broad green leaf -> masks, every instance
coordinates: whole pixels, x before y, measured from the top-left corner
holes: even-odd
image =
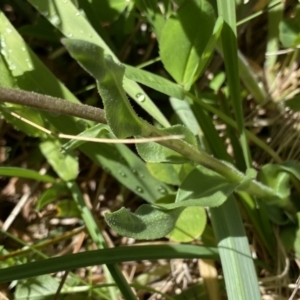
[[[129,237],[137,239],[142,239],[151,240],[161,238],[165,236],[173,229],[177,219],[183,209],[184,208],[178,208],[170,210],[166,210],[146,204],[141,206],[133,213],[129,212],[126,208],[122,208],[116,212],[110,213],[105,213],[105,219],[109,226],[120,235]]]
[[[36,206],[36,210],[40,210],[47,205],[55,201],[60,197],[64,195],[69,194],[69,189],[66,187],[65,182],[60,182],[54,184],[43,193],[38,200]]]
[[[65,39],[64,44],[72,57],[78,61],[82,67],[94,77],[97,81],[98,88],[104,104],[106,114],[106,118],[109,125],[114,134],[119,138],[124,138],[135,135],[141,135],[142,120],[136,115],[129,102],[123,88],[123,79],[125,68],[121,65],[114,62],[110,56],[104,57],[104,53],[103,49],[96,45],[85,41],[79,40]]]
[[[134,67],[127,65],[125,65],[125,76],[130,79],[140,83],[160,92],[165,94],[179,99],[183,99],[184,97],[184,92],[182,88],[176,84],[165,78],[147,71]],[[146,97],[142,97],[140,101],[144,101]]]
[[[176,163],[182,163],[190,161],[178,153],[172,150],[153,142],[148,143],[140,144],[135,145],[139,154],[145,161],[155,163],[159,162]],[[195,136],[192,133],[187,127],[181,125],[177,125],[164,129],[160,130],[169,134],[178,135],[183,135],[185,136],[184,140],[189,144],[196,147],[197,143]]]
[[[169,233],[167,237],[173,241],[178,242],[187,243],[192,241],[199,237],[202,233],[205,227],[206,223],[206,213],[204,208],[200,207],[186,207],[181,213],[176,222],[174,229]]]
[[[83,40],[96,44],[104,49],[105,53],[111,55],[117,63],[117,58],[113,52],[104,41],[102,37],[99,36],[94,28],[93,28],[80,10],[76,8],[72,1],[68,1],[54,0],[50,1],[40,0],[27,0],[46,18],[47,18],[52,25],[62,32],[65,37]],[[156,120],[165,127],[169,127],[169,122],[149,97],[137,83],[127,78],[124,78],[124,87],[127,93],[147,112]],[[139,94],[145,95],[145,99],[142,103],[138,99]]]
[[[161,37],[159,41],[160,55],[163,63],[166,69],[178,83],[184,87],[184,89],[189,90],[193,82],[195,75],[201,71],[200,65],[202,56],[206,59],[207,54],[203,55],[206,47],[212,35],[215,21],[213,9],[207,0],[192,0],[190,1],[186,1],[177,11],[176,16],[168,19],[162,31]],[[203,66],[207,63],[203,62]]]
[[[180,165],[163,163],[165,164],[159,163],[147,163],[146,165],[151,174],[156,178],[160,180],[165,183],[173,185],[180,185],[181,182],[179,177],[179,173],[182,166]]]
[[[32,170],[15,167],[6,167],[0,166],[0,176],[7,177],[17,177],[30,179],[38,181],[53,183],[55,182],[55,178],[52,177],[48,175],[43,175],[36,171]]]
[[[18,282],[14,295],[14,299],[19,300],[26,299],[39,300],[43,300],[56,294],[57,290],[59,287],[59,281],[48,274],[33,278],[29,278],[25,280]]]
[[[8,88],[17,86],[16,85],[16,81],[11,72],[8,68],[6,64],[5,59],[0,50],[0,86],[3,87],[8,87]],[[1,14],[0,17],[1,19]]]
[[[78,170],[78,162],[77,158],[74,154],[70,152],[66,153],[62,153],[61,149],[61,145],[58,140],[50,140],[50,139],[40,143],[40,149],[43,154],[46,158],[49,163],[61,179],[65,181],[73,180],[73,179],[77,178]]]
[[[194,205],[214,207],[219,206],[226,201],[226,200],[233,192],[238,186],[238,184],[229,182],[223,177],[216,173],[208,169],[201,166],[199,166],[189,173],[181,185],[178,191],[176,201],[176,205],[182,202],[183,206],[185,202],[191,202],[198,203]]]

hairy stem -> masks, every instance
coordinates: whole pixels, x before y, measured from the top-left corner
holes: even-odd
[[[82,104],[72,102],[62,99],[46,95],[38,94],[38,93],[15,89],[0,87],[0,102],[5,102],[27,106],[51,112],[53,113],[64,114],[101,123],[106,123],[105,113],[102,109]]]
[[[14,89],[0,87],[0,101],[23,105],[51,112],[73,116],[101,123],[107,123],[104,110],[92,106],[75,103],[58,98],[31,92]],[[168,141],[161,141],[160,144],[171,149],[172,149],[193,161],[215,171],[229,180],[233,182],[241,182],[245,179],[245,175],[237,170],[233,167],[213,157],[201,150],[193,148],[183,141],[179,140],[170,140]],[[274,195],[274,191],[260,184],[253,179],[249,184],[248,191],[250,194],[262,197],[270,197]],[[145,122],[143,128],[143,137],[159,136],[166,135],[158,129]]]

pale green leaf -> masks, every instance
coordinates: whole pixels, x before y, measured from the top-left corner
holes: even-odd
[[[147,167],[151,174],[156,178],[160,180],[165,183],[175,185],[180,185],[181,182],[179,178],[179,174],[182,166],[181,165],[164,163],[165,164],[159,163],[146,163]]]
[[[14,294],[14,299],[18,300],[27,299],[38,300],[42,300],[46,298],[47,296],[49,297],[53,297],[59,287],[59,282],[55,277],[54,279],[51,275],[47,274],[48,275],[44,275],[33,278],[29,278],[25,280],[19,281]]]
[[[223,177],[213,171],[201,166],[199,166],[189,173],[181,185],[179,190],[177,194],[176,203],[177,205],[181,202],[191,202],[198,203],[194,205],[204,206],[215,207],[220,205],[225,202],[228,197],[238,186],[238,184],[229,182]]]
[[[184,87],[184,89],[189,90],[196,74],[201,70],[200,66],[201,58],[212,35],[215,21],[213,9],[207,0],[192,0],[190,1],[186,1],[177,11],[176,16],[168,19],[162,31],[161,37],[159,41],[160,55],[163,63],[165,67],[175,80]],[[202,57],[206,59],[206,54]],[[203,66],[207,63],[204,61]]]
[[[205,227],[206,223],[206,213],[204,208],[200,207],[186,207],[181,213],[176,222],[174,229],[169,233],[167,237],[173,241],[178,242],[187,243],[192,241],[199,237],[202,233]]]
[[[73,180],[77,177],[78,171],[78,161],[76,155],[70,152],[66,153],[62,153],[61,149],[61,145],[58,140],[47,140],[40,143],[40,149],[43,154],[49,163],[62,180],[67,181]]]
[[[126,65],[125,68],[125,76],[130,79],[140,83],[160,92],[165,94],[179,99],[183,99],[184,97],[184,93],[183,88],[165,78],[144,70],[139,69],[128,65]],[[142,101],[146,100],[144,98],[140,100]]]
[[[147,204],[141,206],[133,213],[124,208],[112,213],[105,213],[105,219],[109,226],[120,235],[130,237],[136,239],[144,239],[149,240],[161,238],[165,236],[173,229],[177,219],[183,209],[184,208],[179,208],[170,210],[166,210],[159,208]]]

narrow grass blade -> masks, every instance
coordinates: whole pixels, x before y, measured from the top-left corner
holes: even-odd
[[[36,171],[32,170],[15,167],[0,167],[0,176],[9,177],[17,177],[30,179],[38,181],[53,183],[55,183],[55,178],[52,177],[48,175],[43,175]]]
[[[217,1],[218,7],[218,12],[219,16],[223,17],[224,21],[223,29],[221,35],[223,53],[229,90],[230,98],[232,102],[234,109],[239,132],[240,141],[243,152],[244,159],[247,167],[251,167],[251,160],[250,153],[247,142],[244,125],[244,121],[242,107],[242,103],[240,87],[239,81],[240,82],[238,66],[238,52],[237,41],[235,7],[235,1],[233,0],[225,1],[219,0]]]
[[[79,188],[76,183],[72,182],[68,182],[67,184],[72,194],[73,198],[79,209],[81,213],[81,216],[83,220],[92,239],[99,249],[108,248],[105,241],[90,211],[86,205],[81,192]],[[113,264],[106,264],[106,268],[104,270],[108,282],[111,282],[111,275],[125,298],[126,299],[136,299],[131,289],[117,265]],[[116,299],[116,291],[114,287],[110,287],[109,290],[111,295],[113,299]]]
[[[226,285],[228,299],[233,300],[237,299],[242,300],[261,300],[256,273],[247,238],[236,202],[235,197],[231,197],[219,208],[211,209],[213,225],[218,242],[218,247],[220,254]]]
[[[152,260],[165,259],[173,259],[177,258],[188,259],[200,258],[205,259],[218,259],[218,250],[213,247],[205,247],[190,245],[158,245],[152,246],[135,246],[121,247],[106,249],[91,251],[69,255],[65,255],[61,257],[56,257],[44,260],[7,268],[0,270],[0,283],[37,276],[45,274],[59,272],[65,270],[69,270],[102,264],[110,265],[128,261]]]

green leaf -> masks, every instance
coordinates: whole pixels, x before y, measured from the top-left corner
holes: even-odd
[[[16,105],[6,104],[5,105],[5,109],[0,108],[1,112],[5,118],[7,122],[8,122],[13,125],[17,130],[22,129],[22,133],[23,132],[30,136],[35,137],[45,137],[46,135],[45,133],[29,124],[28,124],[21,120],[11,115],[9,112],[12,112],[17,114],[23,118],[32,122],[39,126],[44,127],[45,127],[46,122],[41,113],[38,112],[34,113],[34,110],[30,108],[26,107],[20,107]]]
[[[211,6],[206,0],[192,0],[190,1],[186,1],[178,10],[176,16],[168,19],[162,31],[161,37],[159,41],[159,45],[161,58],[164,65],[167,70],[177,82],[182,85],[184,89],[189,90],[194,80],[196,74],[199,73],[201,60],[202,56],[209,41],[212,35],[215,21],[213,8]]]
[[[54,184],[44,192],[38,200],[36,206],[36,210],[40,210],[47,205],[57,200],[58,198],[59,197],[66,194],[69,194],[69,189],[66,187],[65,182],[60,182]]]
[[[297,178],[299,181],[300,179],[300,163],[297,161],[286,161],[281,164],[282,171],[283,170],[291,174]]]
[[[124,138],[135,135],[141,135],[142,120],[138,118],[138,117],[132,108],[123,89],[123,78],[125,70],[124,66],[114,62],[110,56],[104,57],[104,53],[103,49],[96,45],[82,40],[64,39],[63,42],[72,57],[77,60],[82,67],[94,77],[97,81],[98,88],[104,104],[106,114],[106,118],[109,125],[114,134],[119,138]]]
[[[48,175],[43,175],[36,171],[32,170],[14,167],[0,167],[0,176],[15,177],[25,178],[34,180],[39,181],[53,183],[55,182],[55,178],[52,177]]]
[[[183,101],[176,98],[171,97],[170,99],[170,103],[173,109],[180,119],[185,126],[191,130],[194,135],[199,135],[201,132],[201,130],[198,123],[196,118],[188,102],[189,101]]]
[[[178,242],[186,243],[190,242],[194,240],[200,236],[204,230],[206,223],[206,213],[204,208],[200,207],[195,207],[191,206],[193,207],[188,207],[183,210],[180,215],[176,222],[174,229],[169,233],[167,237],[173,241]]]
[[[3,13],[0,10],[0,25],[1,47],[1,53],[12,75],[15,79],[15,85],[22,89],[33,91],[50,95],[69,100],[69,101],[78,102],[75,96],[48,70],[30,49],[14,27],[10,23]],[[39,113],[35,110],[33,110],[35,114]]]
[[[222,17],[218,17],[218,18],[214,26],[212,35],[211,35],[209,40],[201,56],[197,71],[195,72],[194,79],[192,83],[200,76],[202,75],[208,66],[211,57],[216,45],[221,33],[223,26],[224,21]]]
[[[172,245],[158,245],[130,246],[110,248],[60,256],[15,266],[0,269],[0,283],[27,278],[50,273],[54,273],[103,264],[112,264],[130,261],[166,259],[178,258],[195,259],[193,258],[212,259],[218,259],[218,250],[214,247],[207,247],[191,245]]]
[[[288,201],[288,199],[290,195],[290,188],[289,183],[290,179],[290,175],[288,172],[284,171],[280,165],[271,164],[267,164],[262,167],[262,168],[259,173],[259,180],[264,184],[270,187],[276,192],[276,196],[275,196],[273,201],[277,204],[280,205],[286,205]]]
[[[28,0],[51,24],[63,33],[65,37],[70,37],[91,42],[96,44],[104,49],[105,53],[111,55],[116,61],[117,58],[111,49],[107,45],[101,36],[98,35],[96,31],[91,25],[82,12],[76,7],[72,1],[68,1],[54,0],[50,1],[38,0]],[[156,120],[165,127],[170,126],[168,121],[149,97],[141,88],[137,83],[124,77],[124,87],[127,93],[147,112]],[[139,102],[136,95],[140,94],[145,95],[145,101]],[[99,18],[98,18],[96,24],[99,24]],[[66,97],[60,97],[67,99]],[[95,1],[93,1],[93,6]]]
[[[148,21],[152,26],[156,35],[158,40],[161,38],[161,32],[164,27],[165,23],[165,18],[162,14],[161,9],[162,8],[158,5],[162,3],[160,2],[159,4],[158,0],[150,0],[152,1],[144,0],[138,0],[140,1],[135,1],[141,8],[141,10],[144,10],[144,14],[145,14]]]
[[[6,64],[5,59],[1,53],[1,50],[0,52],[0,86],[3,87],[15,87],[16,85],[16,81],[11,72],[8,68]],[[0,16],[1,18],[1,14]]]
[[[60,200],[55,207],[57,211],[57,217],[64,218],[64,217],[71,218],[79,218],[81,217],[81,213],[76,203],[70,199],[66,199],[64,200]]]
[[[292,249],[295,253],[295,255],[299,260],[300,258],[300,226],[299,228],[300,222],[300,215],[299,211],[296,215],[296,224],[291,225],[287,226],[281,230],[280,235],[280,239],[284,246],[287,252],[290,252]]]
[[[140,83],[160,92],[167,95],[180,99],[184,99],[184,92],[182,88],[176,84],[165,78],[151,73],[147,71],[139,69],[138,68],[127,65],[125,65],[125,76],[130,79]],[[140,100],[144,102],[144,99]]]
[[[199,166],[189,173],[181,185],[178,191],[176,200],[176,204],[181,203],[183,206],[185,202],[191,202],[198,203],[193,205],[214,207],[219,206],[226,201],[228,197],[238,186],[238,184],[229,182],[223,177],[216,173],[208,169],[201,166]]]
[[[159,144],[152,142],[141,144],[135,145],[139,154],[145,161],[154,163],[159,162],[176,163],[180,163],[189,162],[189,160],[178,153],[172,150],[162,146]],[[160,130],[169,134],[176,135],[184,135],[184,140],[192,146],[196,147],[197,143],[196,138],[188,128],[182,125],[176,125],[168,128],[162,129]]]
[[[59,281],[51,276],[47,274],[47,275],[40,276],[33,278],[29,278],[25,280],[18,282],[15,293],[14,294],[14,299],[18,300],[27,299],[38,300],[42,300],[46,299],[47,295],[49,297],[55,295],[57,290],[59,287]]]
[[[296,111],[300,111],[300,95],[299,95],[285,102],[287,106],[291,109],[296,112]]]
[[[181,165],[171,164],[163,163],[165,164],[159,163],[146,163],[147,167],[151,174],[156,178],[160,180],[165,183],[175,185],[180,185],[181,181],[179,178],[179,173],[182,166]]]
[[[151,205],[146,204],[141,206],[133,213],[129,212],[126,208],[122,208],[116,212],[110,213],[105,213],[105,219],[109,226],[120,235],[130,237],[136,239],[142,239],[151,240],[161,238],[167,235],[174,227],[177,219],[181,212],[182,212],[183,208],[179,208],[168,210],[163,209],[151,206]]]
[[[107,144],[98,144],[89,142],[81,145],[80,150],[84,152],[87,156],[98,164],[102,166],[105,171],[114,177],[122,184],[148,202],[152,203],[163,195],[172,191],[167,185],[153,177],[150,173],[142,160],[126,146],[122,144],[115,144],[114,146]],[[113,137],[112,135],[108,135],[109,139]]]
[[[61,145],[58,140],[50,140],[50,139],[41,143],[40,146],[41,151],[49,163],[61,179],[65,181],[73,180],[73,179],[77,178],[78,170],[78,162],[77,158],[74,154],[70,152],[66,153],[62,153],[61,149]]]
[[[293,18],[289,18],[289,19],[286,18],[281,21],[279,25],[279,39],[283,46],[288,48],[290,47],[294,47],[300,44],[300,5],[298,4],[295,8],[296,13],[295,14]]]
[[[117,19],[129,4],[131,2],[120,0],[112,0],[108,1],[103,1],[97,2],[99,1],[94,1],[90,2],[90,5],[92,5],[92,9],[96,11],[102,22],[111,22]]]

